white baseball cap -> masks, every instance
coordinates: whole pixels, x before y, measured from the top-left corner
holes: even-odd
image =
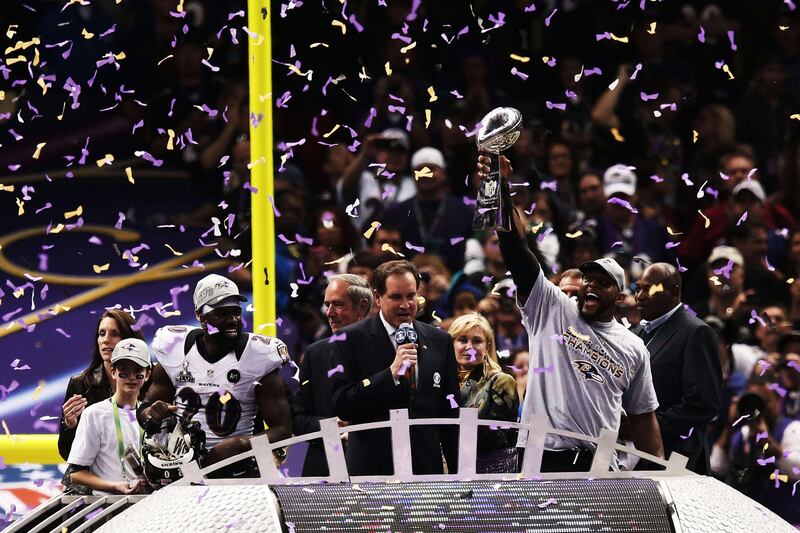
[[[614,258],[603,257],[595,260],[583,263],[578,269],[583,273],[595,270],[601,270],[608,274],[616,283],[620,291],[624,291],[627,285],[624,270]]]
[[[398,128],[390,128],[385,130],[381,133],[381,137],[386,141],[388,141],[391,146],[402,148],[407,151],[410,147],[409,137],[405,130]]]
[[[112,353],[111,361],[112,365],[124,360],[128,360],[143,368],[150,368],[151,364],[149,352],[147,343],[141,339],[133,338],[127,338],[118,342]]]
[[[247,301],[246,297],[240,295],[238,288],[234,282],[223,276],[216,274],[210,274],[198,281],[193,294],[193,299],[195,310],[201,310],[204,306],[208,306],[210,310],[220,307],[236,305],[240,302]]]
[[[628,165],[617,164],[608,168],[605,172],[603,177],[604,191],[606,197],[609,198],[615,194],[621,193],[632,197],[636,193],[637,177]]]
[[[434,165],[444,169],[446,168],[446,163],[443,155],[441,151],[432,147],[423,147],[414,153],[411,159],[411,168],[415,169],[424,165]]]
[[[736,265],[743,268],[744,266],[744,260],[742,254],[735,247],[724,245],[720,245],[713,249],[707,261],[709,265],[710,265],[719,260],[731,261]]]
[[[763,187],[758,180],[752,179],[746,179],[742,181],[734,188],[732,193],[735,198],[741,191],[748,191],[754,195],[760,202],[764,202],[766,199],[766,195]]]

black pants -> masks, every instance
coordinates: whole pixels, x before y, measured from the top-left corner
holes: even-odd
[[[541,472],[545,473],[556,472],[589,472],[593,457],[593,451],[587,448],[576,448],[573,449],[553,451],[549,450],[544,451],[542,457]],[[519,448],[519,462],[521,466],[524,456],[524,448]]]

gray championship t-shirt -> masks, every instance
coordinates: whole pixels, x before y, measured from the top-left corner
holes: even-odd
[[[567,297],[558,287],[546,279],[541,270],[529,297],[522,310],[523,322],[528,332],[530,356],[527,388],[520,420],[527,422],[534,413],[546,414],[553,428],[579,432],[596,438],[602,428],[618,431],[622,409],[633,415],[654,411],[658,404],[652,381],[648,351],[641,339],[615,320],[608,322],[588,322],[580,317],[576,301]],[[559,450],[580,446],[594,448],[595,444],[548,434],[545,443],[546,449]],[[527,432],[520,430],[518,446],[526,446]]]

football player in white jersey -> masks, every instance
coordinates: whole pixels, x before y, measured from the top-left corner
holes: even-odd
[[[250,449],[249,439],[261,428],[259,413],[268,427],[267,434],[270,441],[275,442],[291,436],[291,414],[283,382],[277,370],[289,360],[287,347],[280,339],[242,332],[241,301],[246,301],[232,281],[218,274],[211,274],[198,281],[193,298],[196,314],[202,328],[193,329],[188,326],[169,326],[158,329],[150,348],[159,361],[153,371],[153,382],[143,407],[139,409],[137,416],[142,427],[157,429],[168,418],[173,415],[199,421],[206,434],[206,442],[210,451],[202,463],[206,466]]]

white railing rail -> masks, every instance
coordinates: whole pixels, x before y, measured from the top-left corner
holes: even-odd
[[[183,476],[176,484],[230,485],[259,483],[278,484],[310,483],[323,481],[330,482],[446,481],[471,479],[479,480],[540,479],[547,480],[585,478],[613,479],[639,477],[653,478],[692,475],[686,468],[688,458],[675,453],[665,460],[634,448],[618,444],[616,432],[604,429],[598,437],[552,428],[546,416],[536,414],[526,423],[478,419],[478,409],[460,408],[458,418],[432,418],[410,419],[406,409],[390,410],[390,420],[340,427],[335,418],[321,420],[319,431],[271,443],[265,433],[251,439],[252,449],[204,468],[194,462],[182,467]],[[457,425],[459,434],[458,455],[459,472],[429,475],[414,475],[412,469],[410,427],[427,425]],[[394,473],[389,475],[349,476],[340,435],[346,433],[387,428],[391,430]],[[476,473],[477,429],[480,425],[503,429],[528,430],[528,437],[520,471],[515,473]],[[273,450],[315,439],[322,439],[330,474],[324,477],[288,477],[281,473],[274,461]],[[542,456],[545,449],[545,439],[548,433],[589,443],[595,450],[591,467],[588,472],[541,472]],[[220,469],[250,457],[255,458],[261,478],[210,479],[206,476]],[[615,452],[623,452],[649,461],[662,469],[628,471],[611,469]]]

